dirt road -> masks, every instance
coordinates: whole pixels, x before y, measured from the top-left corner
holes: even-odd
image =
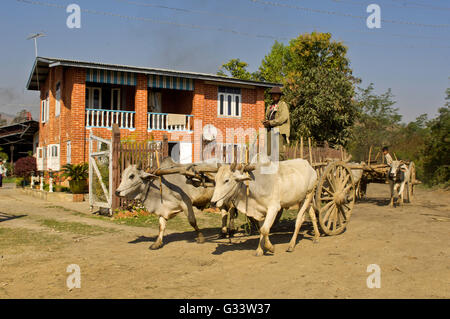
[[[86,212],[86,204],[55,204],[29,197],[14,189],[0,189],[0,298],[450,298],[450,292],[450,222],[450,197],[448,192],[418,189],[415,202],[396,209],[387,207],[388,185],[371,185],[368,189],[368,199],[356,205],[347,231],[339,236],[321,238],[318,244],[313,244],[308,233],[301,237],[294,253],[286,253],[291,234],[282,227],[270,237],[276,248],[275,254],[254,258],[258,237],[235,237],[230,245],[228,239],[217,239],[219,221],[217,217],[217,226],[203,229],[208,241],[202,245],[194,242],[194,234],[191,230],[173,231],[170,220],[164,247],[156,252],[148,249],[157,234],[157,228],[132,227],[90,217]],[[81,288],[68,289],[66,285],[67,274],[66,269],[69,264],[78,264],[81,270]],[[381,268],[381,288],[368,289],[366,282],[368,275],[367,266],[375,263]],[[309,224],[302,227],[302,234],[309,230]],[[289,231],[295,226],[285,222]]]

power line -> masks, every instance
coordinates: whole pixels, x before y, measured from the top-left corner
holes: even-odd
[[[401,2],[403,4],[401,7],[413,6],[431,9],[432,10],[437,10],[442,11],[440,10],[450,11],[450,7],[443,7],[426,4],[416,2],[412,1],[413,2],[402,0],[390,0],[397,3]]]
[[[89,9],[80,8],[80,11],[86,13],[98,15],[117,17],[122,19],[140,21],[148,22],[157,24],[170,25],[181,27],[204,30],[217,31],[235,34],[250,37],[261,38],[274,39],[285,40],[289,40],[289,38],[275,36],[271,35],[263,34],[257,34],[239,31],[231,29],[216,27],[205,26],[190,24],[184,24],[171,21],[161,20],[150,18],[132,16],[120,14]],[[17,0],[15,1],[29,4],[36,5],[65,9],[66,7],[58,4],[39,1],[27,0]]]
[[[224,14],[208,11],[189,9],[177,7],[171,7],[164,5],[139,2],[135,1],[125,0],[115,0],[115,1],[129,4],[137,6],[149,7],[154,8],[165,9],[174,11],[179,12],[187,13],[200,14],[221,17],[232,19],[236,19],[241,20],[258,22],[259,23],[263,23],[276,25],[288,27],[298,27],[298,25],[291,24],[274,21],[268,21],[265,19],[251,18],[251,17],[236,15],[230,15]],[[304,26],[307,27],[318,27],[316,26]]]
[[[156,24],[170,25],[185,28],[189,28],[201,30],[216,31],[230,33],[235,35],[239,35],[249,37],[265,39],[278,40],[290,40],[291,38],[262,34],[255,34],[229,29],[206,26],[197,25],[189,24],[183,24],[171,21],[166,21],[149,18],[140,17],[118,14],[110,12],[106,12],[88,9],[79,9],[85,13],[98,15],[115,17],[127,20],[148,22]],[[57,8],[65,10],[65,6],[57,4],[39,1],[27,0],[17,0],[16,1],[28,4],[44,6]],[[380,44],[369,42],[364,44],[364,46],[370,45],[379,46],[384,44]],[[407,45],[403,48],[420,48],[420,46]],[[349,42],[345,41],[345,43],[357,44],[358,43],[353,41]],[[433,47],[435,48],[450,48],[450,47],[446,46],[441,47]],[[422,46],[422,48],[433,48],[428,46]],[[393,46],[384,46],[388,48]]]
[[[285,23],[280,23],[275,21],[264,19],[259,19],[251,18],[244,16],[240,16],[220,14],[214,12],[208,11],[197,10],[175,7],[170,7],[163,5],[139,2],[135,1],[125,0],[116,0],[116,1],[132,5],[139,6],[171,10],[179,12],[187,13],[202,14],[212,16],[216,16],[234,19],[249,21],[262,22],[266,24],[280,25],[281,26],[298,28],[300,25]],[[383,35],[387,35],[397,37],[407,38],[426,39],[432,39],[448,41],[450,40],[449,38],[446,38],[430,36],[402,34],[383,32],[382,36]],[[340,32],[349,33],[362,33],[366,34],[373,33],[372,31],[350,30],[341,29]],[[304,27],[308,27],[316,29],[325,28],[325,27],[317,25],[315,26],[302,26]]]
[[[403,0],[399,0],[403,3],[401,4],[383,4],[379,6],[384,7],[386,7],[384,6],[397,8],[418,9],[425,9],[441,11],[450,11],[450,8],[446,7],[441,7],[431,6],[414,2],[407,2]],[[330,0],[336,3],[343,4],[351,4],[361,6],[367,6],[367,4],[356,1],[348,0]],[[396,0],[391,0],[394,1]]]
[[[361,16],[345,13],[333,11],[303,7],[295,5],[269,1],[259,0],[248,0],[254,3],[262,4],[262,5],[278,7],[286,8],[315,13],[331,15],[340,16],[364,20],[367,18],[365,16]],[[382,22],[397,24],[416,26],[422,27],[439,28],[446,28],[450,27],[450,24],[426,24],[407,21],[394,20],[388,19],[381,19]]]

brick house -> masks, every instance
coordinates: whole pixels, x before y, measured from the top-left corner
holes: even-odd
[[[164,133],[168,136],[170,146],[179,145],[179,161],[186,163],[201,160],[202,146],[195,147],[195,135],[202,135],[204,125],[224,133],[229,128],[246,130],[250,128],[257,130],[261,128],[265,110],[264,99],[264,90],[277,84],[235,79],[208,74],[78,61],[63,59],[38,57],[35,61],[27,85],[27,90],[40,90],[39,145],[36,153],[39,170],[58,170],[66,163],[88,162],[88,139],[90,132],[99,137],[110,139],[114,122],[121,128],[121,137],[139,141],[162,141]],[[230,143],[237,143],[237,135]]]

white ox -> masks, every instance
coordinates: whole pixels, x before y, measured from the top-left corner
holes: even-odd
[[[399,205],[402,205],[404,202],[404,192],[405,184],[409,185],[410,179],[410,172],[407,166],[401,161],[392,161],[388,174],[388,178],[390,189],[390,206],[394,207],[394,197],[399,197]],[[397,191],[398,188],[398,193]]]
[[[273,253],[274,247],[269,239],[269,233],[277,214],[281,209],[299,205],[300,209],[297,216],[294,233],[289,246],[288,251],[294,250],[298,233],[303,222],[305,210],[309,207],[309,213],[313,222],[316,242],[319,236],[314,208],[310,205],[314,195],[314,191],[317,183],[317,173],[307,161],[302,159],[280,161],[278,169],[272,170],[275,164],[265,158],[256,163],[256,169],[248,173],[238,170],[234,170],[228,165],[220,166],[215,178],[216,184],[211,202],[219,207],[227,206],[234,207],[239,211],[257,220],[260,225],[260,241],[255,255],[260,256],[264,254],[264,248]]]
[[[172,218],[181,212],[185,213],[191,226],[194,228],[197,234],[197,240],[200,244],[204,242],[204,238],[197,225],[194,212],[194,208],[202,208],[209,203],[213,194],[213,188],[200,186],[196,187],[188,182],[185,176],[179,174],[167,175],[161,177],[161,186],[159,177],[145,172],[138,165],[130,165],[123,171],[120,184],[116,191],[116,195],[131,200],[141,200],[147,210],[151,213],[156,214],[159,218],[159,232],[157,240],[150,248],[157,249],[162,246],[164,233],[168,219]],[[162,161],[161,168],[185,167],[188,165],[176,164],[168,157]],[[226,223],[226,212],[222,210],[222,215]]]

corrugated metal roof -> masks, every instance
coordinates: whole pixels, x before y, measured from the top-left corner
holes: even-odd
[[[182,77],[190,79],[197,79],[217,82],[238,84],[245,85],[250,85],[262,87],[267,87],[280,86],[282,84],[236,79],[212,74],[193,72],[164,69],[112,64],[65,59],[57,58],[37,57],[28,80],[27,89],[32,90],[38,90],[37,80],[37,73],[39,73],[39,84],[42,85],[45,81],[49,68],[59,66],[67,66],[87,68],[94,68],[108,70],[146,74]],[[36,65],[39,68],[36,74]]]

